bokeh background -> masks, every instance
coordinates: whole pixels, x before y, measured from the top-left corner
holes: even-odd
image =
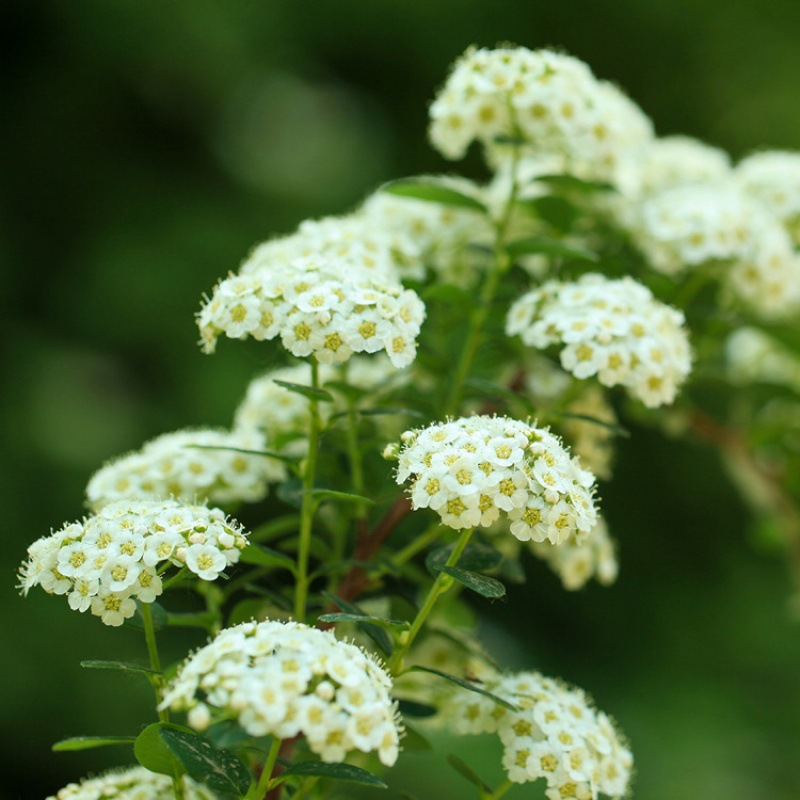
[[[588,61],[599,76],[620,82],[654,119],[660,133],[686,132],[727,148],[736,156],[760,146],[800,148],[800,3],[776,0],[506,0],[486,3],[469,0],[249,0],[6,0],[0,9],[1,140],[0,280],[3,286],[1,407],[4,433],[0,506],[6,544],[0,552],[0,773],[6,798],[41,798],[92,770],[121,763],[128,754],[111,749],[52,755],[49,744],[68,734],[134,733],[148,717],[149,688],[114,674],[81,671],[81,658],[141,657],[138,633],[106,628],[36,591],[25,602],[14,593],[14,573],[31,541],[83,513],[82,494],[88,475],[109,457],[140,445],[146,438],[186,425],[225,425],[248,380],[259,367],[251,352],[225,346],[213,359],[198,352],[193,317],[201,296],[257,242],[312,216],[345,211],[379,183],[402,175],[451,169],[425,144],[426,107],[452,59],[471,43],[561,47]],[[790,612],[791,580],[779,555],[753,540],[751,520],[709,447],[637,430],[621,447],[615,480],[603,489],[605,507],[622,547],[622,574],[615,587],[566,594],[542,565],[531,565],[529,582],[508,605],[483,606],[490,645],[510,666],[539,668],[585,687],[618,719],[633,743],[638,769],[635,795],[647,799],[795,800],[800,794],[800,625]],[[395,785],[427,797],[470,797],[473,789],[447,767],[442,755],[404,755]],[[458,744],[459,753],[489,778],[499,777],[498,751],[484,738]],[[510,793],[509,798],[544,797],[539,785]],[[483,177],[478,158],[463,165],[468,175]],[[190,635],[175,650],[199,642]]]

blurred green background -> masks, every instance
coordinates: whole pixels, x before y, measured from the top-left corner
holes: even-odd
[[[81,672],[81,658],[138,658],[143,648],[135,631],[108,629],[37,591],[24,601],[14,594],[14,574],[29,542],[81,514],[85,480],[102,461],[162,432],[189,425],[226,424],[247,382],[259,367],[252,350],[224,346],[214,358],[200,355],[192,317],[202,295],[260,239],[289,230],[305,217],[344,211],[380,182],[406,174],[452,169],[425,144],[426,107],[453,58],[469,44],[556,45],[588,61],[599,76],[620,82],[654,119],[660,133],[686,132],[741,154],[760,146],[800,148],[800,3],[750,0],[560,0],[310,1],[256,0],[7,0],[0,11],[2,78],[0,277],[3,287],[2,411],[5,467],[0,489],[8,546],[2,551],[1,770],[6,798],[41,798],[90,771],[122,762],[126,754],[111,749],[51,755],[50,743],[69,734],[133,733],[148,717],[149,689],[115,674]],[[530,582],[505,605],[484,606],[486,639],[509,666],[537,668],[584,686],[619,721],[632,742],[638,769],[635,795],[647,799],[795,800],[800,794],[800,629],[789,613],[790,580],[782,560],[749,542],[752,523],[710,449],[637,431],[620,449],[616,479],[603,490],[606,512],[621,543],[622,571],[617,586],[567,594],[541,564],[529,564]],[[471,788],[436,756],[404,755],[395,784],[428,797],[470,797]],[[486,739],[471,739],[456,747],[488,777],[499,777],[498,752]],[[544,797],[538,785],[509,793],[511,798]],[[472,177],[483,177],[474,158],[463,167]],[[174,649],[199,644],[191,634]]]

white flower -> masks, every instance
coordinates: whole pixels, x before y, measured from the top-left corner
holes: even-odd
[[[71,609],[83,612],[89,609],[106,624],[117,627],[134,614],[137,601],[151,604],[163,592],[162,567],[171,565],[184,566],[203,580],[214,580],[229,565],[236,562],[248,540],[236,521],[227,520],[222,511],[201,506],[185,506],[173,500],[155,501],[116,501],[103,507],[98,513],[34,543],[28,550],[28,559],[20,569],[20,587],[24,593],[37,584],[49,593],[66,594]],[[66,575],[58,570],[61,565],[71,574]]]
[[[395,704],[390,697],[391,678],[369,655],[354,645],[337,640],[332,633],[292,622],[265,621],[260,623],[249,622],[223,631],[210,643],[187,660],[165,693],[162,708],[188,709],[190,725],[208,726],[215,709],[223,715],[235,714],[242,729],[254,736],[274,735],[283,738],[303,734],[313,752],[325,761],[343,761],[349,751],[376,752],[386,766],[394,764],[402,731]]]
[[[414,509],[429,507],[441,516],[443,524],[456,529],[490,525],[503,514],[514,536],[524,540],[532,538],[562,541],[567,534],[586,535],[594,526],[596,514],[593,497],[593,476],[570,457],[558,438],[547,430],[505,417],[474,416],[432,425],[425,429],[405,432],[398,458],[397,483],[411,479],[410,496]],[[569,520],[567,529],[561,519]],[[559,512],[552,517],[553,508]]]
[[[131,768],[110,772],[95,777],[87,778],[78,783],[69,784],[47,800],[173,800],[174,794],[172,779],[168,776],[154,773],[143,767],[138,766]],[[216,796],[202,784],[197,783],[188,776],[182,776],[184,798],[188,800],[216,800]]]
[[[562,366],[580,380],[596,375],[605,386],[624,385],[629,393],[651,407],[672,402],[680,385],[684,382],[691,368],[691,356],[683,314],[655,300],[648,289],[630,278],[612,280],[597,274],[588,274],[572,284],[550,281],[523,296],[512,305],[507,318],[506,331],[509,336],[519,335],[525,344],[541,349],[556,344],[566,344],[560,355]]]

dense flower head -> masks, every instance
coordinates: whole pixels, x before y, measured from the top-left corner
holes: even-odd
[[[173,800],[174,796],[173,783],[170,777],[152,772],[144,767],[138,766],[132,768],[117,770],[69,784],[47,800]],[[203,785],[196,782],[188,776],[182,776],[184,800],[216,800],[216,795]]]
[[[800,243],[800,153],[779,151],[767,151],[754,154],[742,160],[735,168],[734,175],[736,182],[749,194],[763,202],[791,233],[796,243]]]
[[[173,500],[156,501],[124,500],[109,504],[83,521],[65,525],[62,529],[33,543],[20,572],[20,587],[25,594],[37,584],[50,594],[66,595],[71,609],[83,612],[89,610],[107,625],[118,626],[135,613],[135,602],[152,603],[163,592],[162,573],[168,565],[184,568],[205,581],[215,580],[227,566],[236,563],[248,540],[239,524],[227,518],[221,510],[203,506],[185,505]]]
[[[332,260],[347,260],[374,277],[392,281],[403,278],[420,278],[425,276],[420,261],[420,246],[409,232],[398,228],[375,226],[368,215],[355,214],[304,221],[293,234],[266,241],[255,247],[241,266],[238,273],[245,274],[271,269],[276,265],[314,256]]]
[[[577,378],[583,379],[596,375],[602,384],[608,386],[621,385],[650,408],[672,402],[678,389],[691,371],[691,355],[682,313],[655,300],[648,289],[630,278],[609,279],[597,274],[588,274],[574,282],[550,281],[520,298],[512,305],[507,318],[506,331],[509,336],[519,335],[525,344],[541,349],[554,345],[563,345],[560,355],[561,365]]]
[[[551,800],[590,800],[600,793],[612,797],[622,797],[627,793],[631,777],[633,759],[625,741],[607,715],[593,707],[591,699],[581,690],[535,672],[520,672],[485,681],[485,688],[518,708],[513,712],[497,704],[490,698],[462,689],[454,689],[442,709],[457,733],[466,734],[496,733],[504,746],[503,765],[513,783],[524,783],[544,778],[547,784],[546,796]]]
[[[414,509],[430,507],[440,516],[443,524],[454,529],[490,526],[502,517],[510,523],[511,533],[520,540],[549,541],[558,545],[573,536],[579,539],[589,534],[595,524],[597,515],[594,499],[594,476],[573,459],[557,437],[548,430],[506,417],[492,417],[483,415],[462,418],[403,433],[404,446],[400,449],[397,482],[402,484],[411,478],[410,495]]]
[[[213,352],[219,334],[238,339],[252,337],[258,340],[270,340],[280,336],[283,346],[296,357],[314,356],[318,362],[326,364],[344,363],[354,352],[374,353],[384,350],[395,367],[406,367],[416,357],[416,340],[425,316],[425,306],[415,292],[403,289],[400,284],[374,277],[357,263],[344,259],[322,259],[310,257],[227,278],[218,284],[211,298],[199,312],[198,322],[205,352]]]
[[[162,435],[148,442],[139,450],[107,463],[90,479],[86,491],[88,503],[95,511],[110,503],[130,498],[166,499],[170,497],[187,502],[201,501],[218,503],[259,501],[267,494],[267,483],[283,480],[286,471],[279,461],[241,451],[263,451],[266,446],[265,436],[257,431],[200,429],[179,431]]]
[[[205,728],[211,721],[216,709],[222,716],[234,714],[240,726],[254,737],[270,735],[282,738],[304,735],[311,750],[326,762],[341,762],[350,751],[377,752],[382,763],[390,767],[396,761],[402,728],[396,706],[390,697],[391,677],[375,660],[357,646],[336,639],[333,633],[294,622],[263,621],[245,623],[225,630],[186,661],[165,693],[162,708],[187,709],[190,724],[199,729]]]
[[[434,146],[447,158],[460,159],[474,139],[494,149],[498,137],[522,138],[525,154],[553,154],[562,159],[566,170],[587,177],[610,177],[617,165],[621,154],[646,141],[652,136],[652,128],[644,114],[614,86],[596,79],[587,65],[578,59],[551,51],[509,47],[493,49],[469,49],[455,64],[444,86],[430,107],[430,137]]]

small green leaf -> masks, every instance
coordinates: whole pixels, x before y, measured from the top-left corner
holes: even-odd
[[[418,410],[406,408],[367,408],[365,409],[359,409],[358,413],[363,416],[397,415],[400,415],[416,417],[423,417],[424,415]]]
[[[226,750],[218,749],[204,738],[196,734],[170,728],[163,727],[158,733],[172,753],[181,763],[191,777],[205,784],[212,789],[225,792],[232,792],[240,796],[246,794],[251,782],[250,772],[238,757]]]
[[[276,492],[277,497],[285,503],[299,509],[302,505],[302,496],[303,492],[302,481],[297,478],[293,478],[278,485]]]
[[[234,452],[250,455],[271,458],[285,462],[293,466],[297,465],[298,460],[294,458],[271,451],[263,450],[257,450],[225,446],[203,445],[185,445],[185,447],[195,449],[212,450]]]
[[[310,386],[274,379],[273,382],[282,387],[288,390],[304,396],[310,399],[319,401],[334,402],[333,396],[326,390]]]
[[[336,500],[340,502],[359,503],[374,504],[373,499],[363,496],[349,493],[326,489],[313,489],[308,492],[312,497],[320,502],[327,500]]]
[[[581,213],[576,206],[563,198],[555,196],[545,196],[517,201],[517,205],[534,213],[541,219],[561,231],[567,231],[571,229]]]
[[[379,777],[368,771],[355,766],[343,763],[329,763],[314,761],[305,761],[291,764],[281,775],[288,776],[318,777],[350,782],[384,788],[389,788]]]
[[[357,401],[368,393],[366,390],[342,381],[332,380],[324,382],[325,387],[330,388],[340,393],[351,400]]]
[[[423,201],[466,208],[487,214],[486,206],[476,199],[457,190],[431,180],[411,179],[400,179],[384,184],[381,190],[390,193]]]
[[[506,590],[503,584],[499,581],[493,578],[474,572],[453,566],[446,566],[441,569],[443,573],[453,578],[471,590],[487,598],[498,598],[506,595]]]
[[[541,183],[545,183],[558,189],[571,190],[585,193],[604,192],[611,192],[616,191],[615,187],[611,184],[606,182],[590,181],[584,180],[568,174],[553,175],[547,175],[537,176],[534,180]]]
[[[448,754],[447,759],[451,766],[468,781],[479,788],[483,794],[492,795],[492,790],[477,774],[474,770],[470,767],[460,758],[453,754]]]
[[[281,537],[290,532],[299,530],[300,520],[300,515],[291,513],[271,520],[251,530],[249,538],[250,543],[257,543],[261,544]]]
[[[402,747],[404,751],[429,751],[434,749],[428,739],[406,722],[404,723],[405,731],[402,741]]]
[[[60,752],[77,751],[113,745],[130,745],[134,743],[136,737],[130,736],[78,736],[60,740],[52,745],[52,752]]]
[[[411,666],[404,671],[407,672],[424,672],[429,673],[450,681],[463,688],[490,698],[494,702],[499,705],[510,710],[515,711],[519,710],[516,706],[500,697],[478,686],[476,682],[460,678],[436,669],[420,666]]]
[[[263,545],[254,544],[250,544],[241,551],[239,562],[246,564],[263,567],[278,567],[287,569],[293,573],[297,570],[294,560],[284,554]]]
[[[210,726],[206,732],[206,736],[211,740],[214,745],[220,748],[237,748],[251,741],[253,737],[241,728],[234,720],[228,719],[217,722]]]
[[[144,767],[152,772],[172,776],[175,772],[175,760],[171,752],[159,735],[164,723],[153,723],[144,728],[137,738],[134,744],[134,753],[137,760]]]
[[[166,611],[161,604],[156,601],[148,604],[150,608],[154,630],[157,631],[165,627],[168,621],[168,616]],[[139,631],[145,631],[139,603],[142,601],[137,601],[137,607],[134,615],[130,618],[125,620],[125,624]]]
[[[317,620],[325,622],[350,622],[373,623],[388,628],[400,627],[403,628],[409,628],[411,623],[401,620],[383,619],[375,616],[342,612],[335,612],[321,615]]]
[[[371,622],[359,622],[355,624],[387,655],[391,655],[393,651],[393,644],[391,638],[384,629]],[[362,616],[372,616],[367,614],[356,604],[345,600],[331,593],[323,591],[322,594],[331,602],[348,614]]]
[[[267,603],[263,598],[245,598],[234,606],[229,615],[227,621],[227,626],[231,627],[239,624],[245,622],[260,618]]]
[[[400,713],[405,717],[425,718],[433,716],[438,712],[435,707],[415,701],[404,699],[399,699],[398,702]]]
[[[466,546],[458,560],[458,566],[464,569],[473,570],[490,570],[498,566],[503,558],[502,554],[488,545],[477,543],[473,543]],[[429,553],[425,562],[426,567],[431,574],[436,576],[442,571],[454,549],[454,545],[437,548]]]
[[[560,412],[555,415],[560,418],[569,419],[574,419],[587,422],[606,428],[614,434],[622,437],[629,438],[631,434],[627,429],[616,423],[599,419],[590,415],[568,412]]]
[[[125,672],[142,673],[152,675],[161,675],[162,673],[153,669],[135,664],[119,661],[91,660],[85,660],[79,663],[81,667],[89,669],[115,670]]]
[[[585,248],[573,245],[566,244],[557,240],[534,236],[510,242],[506,247],[507,252],[514,258],[525,255],[534,254],[541,254],[549,256],[597,262],[599,258],[597,254]]]

